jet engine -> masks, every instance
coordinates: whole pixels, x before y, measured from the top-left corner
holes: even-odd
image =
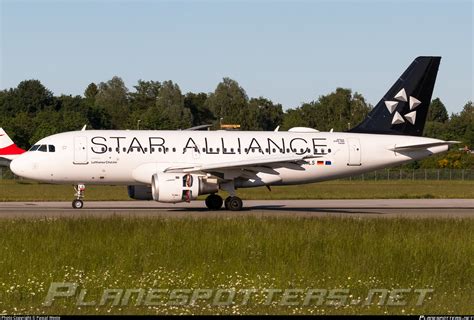
[[[218,192],[218,184],[217,179],[208,178],[207,176],[193,174],[173,173],[160,173],[152,175],[151,188],[151,192],[152,196],[155,201],[172,203],[183,202],[189,202],[196,199],[200,195],[214,193]]]

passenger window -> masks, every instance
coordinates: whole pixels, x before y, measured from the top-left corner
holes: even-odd
[[[47,152],[47,145],[41,145],[38,149],[38,151],[45,152]]]
[[[48,146],[49,152],[55,152],[55,146],[54,145],[50,145]]]

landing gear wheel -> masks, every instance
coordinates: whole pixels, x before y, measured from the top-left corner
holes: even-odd
[[[229,197],[227,202],[227,198],[226,201],[228,204],[228,209],[232,211],[238,211],[242,210],[243,206],[243,202],[242,201],[239,197],[235,196],[231,197]]]
[[[72,201],[72,207],[75,209],[82,209],[83,207],[83,201],[85,189],[86,188],[84,184],[79,184],[74,186],[75,194],[76,199]]]
[[[219,195],[213,194],[212,194],[208,196],[205,201],[206,206],[211,210],[217,210],[221,208],[223,203],[223,199]]]
[[[75,209],[79,209],[83,208],[83,201],[78,199],[76,199],[72,201],[72,207]]]
[[[230,196],[226,198],[224,202],[225,208],[226,210],[230,210],[229,206],[229,202],[232,197]]]

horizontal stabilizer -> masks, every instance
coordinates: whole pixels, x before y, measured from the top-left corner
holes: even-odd
[[[398,146],[397,144],[394,148],[389,149],[389,150],[396,151],[403,151],[418,150],[425,149],[433,147],[449,145],[461,143],[458,141],[441,141],[439,142],[428,143],[420,144],[406,145],[402,145]]]

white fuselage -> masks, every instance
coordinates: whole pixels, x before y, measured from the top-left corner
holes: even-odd
[[[54,152],[32,151],[24,153],[12,162],[12,169],[17,175],[36,180],[54,183],[87,184],[120,184],[129,185],[150,184],[153,175],[162,172],[170,167],[205,164],[214,164],[253,160],[292,155],[306,155],[305,161],[293,163],[275,163],[259,166],[263,183],[269,185],[300,184],[334,179],[358,174],[421,159],[448,149],[446,145],[417,150],[398,152],[391,150],[398,145],[435,143],[442,140],[412,136],[366,134],[331,132],[194,131],[130,131],[108,130],[90,130],[61,133],[44,138],[36,144],[54,146]],[[218,173],[225,179],[232,179],[243,168],[237,168]],[[236,187],[249,187],[258,185],[242,181],[236,183]]]

